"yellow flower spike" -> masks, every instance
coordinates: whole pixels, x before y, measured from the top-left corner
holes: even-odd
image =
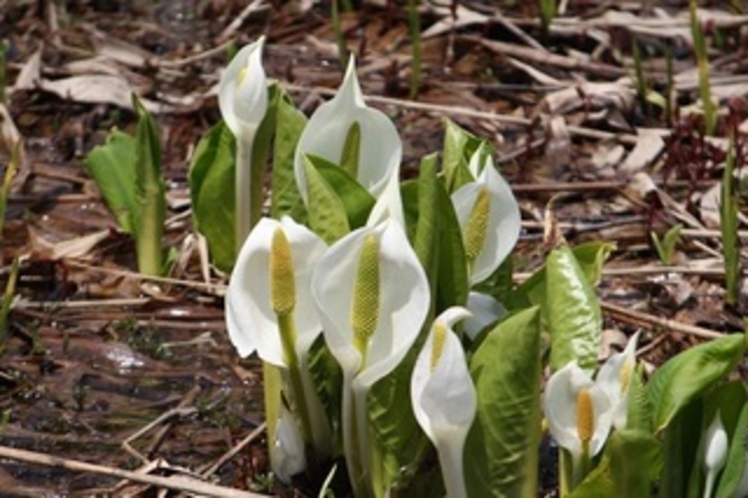
[[[591,397],[588,388],[581,388],[577,394],[577,430],[578,436],[582,444],[583,448],[587,448],[592,438],[594,431],[594,419],[595,415]]]
[[[271,245],[270,256],[270,284],[271,290],[270,295],[272,308],[278,316],[286,316],[292,313],[296,304],[296,296],[294,266],[289,242],[282,228],[277,227],[274,232]]]
[[[379,256],[379,244],[375,235],[371,234],[366,237],[359,257],[351,311],[351,321],[355,346],[364,356],[368,347],[368,342],[376,330],[378,322],[380,293]]]
[[[463,239],[467,258],[469,262],[473,262],[481,252],[484,246],[488,229],[490,206],[490,195],[488,189],[482,188],[479,192],[467,222],[463,230]]]
[[[441,358],[444,348],[447,331],[447,326],[442,322],[438,321],[434,323],[433,340],[430,359],[430,368],[432,373]]]

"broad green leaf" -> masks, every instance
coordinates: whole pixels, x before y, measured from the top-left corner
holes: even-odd
[[[727,462],[721,476],[717,490],[715,494],[715,498],[728,498],[733,497],[748,464],[748,419],[748,402],[744,401],[730,438],[730,447]]]
[[[538,446],[540,434],[540,386],[541,370],[540,347],[540,314],[538,308],[534,307],[520,312],[506,319],[490,331],[470,361],[470,369],[478,396],[478,413],[468,436],[465,449],[465,480],[469,497],[537,497]]]
[[[105,202],[115,217],[118,225],[123,232],[133,234],[132,215],[136,210],[135,191],[136,179],[135,181],[137,154],[135,137],[115,129],[108,134],[105,144],[95,147],[86,157],[83,163],[87,171],[94,180]]]
[[[340,167],[349,174],[351,178],[358,178],[358,173],[360,156],[361,140],[361,126],[356,120],[350,127],[347,133],[341,154],[340,163]]]
[[[213,262],[222,271],[229,272],[233,267],[236,257],[234,217],[235,201],[235,140],[232,133],[222,121],[208,131],[198,143],[190,166],[189,179],[192,204],[193,221],[196,229],[206,237]]]
[[[276,122],[272,174],[271,205],[271,217],[278,219],[284,215],[288,215],[298,222],[303,223],[306,218],[305,208],[297,187],[294,172],[294,157],[297,143],[306,124],[307,119],[302,112],[298,111],[284,92],[278,100],[276,112]]]
[[[553,372],[559,369],[575,359],[581,367],[592,370],[596,368],[599,344],[602,328],[602,313],[594,290],[569,247],[563,246],[552,251],[547,258],[546,267],[546,291],[544,312],[547,326],[551,336],[551,348],[550,365]]]
[[[446,186],[449,193],[453,192],[468,179],[465,174],[470,175],[467,166],[469,159],[478,148],[483,141],[468,132],[449,119],[445,119],[445,129],[443,151],[442,168],[445,176]]]
[[[682,406],[670,420],[664,430],[664,436],[662,446],[662,458],[663,466],[659,481],[659,490],[658,496],[662,498],[689,498],[689,479],[695,469],[698,470],[701,465],[700,460],[697,455],[700,441],[703,413],[701,400],[696,399]],[[700,483],[696,483],[694,492],[698,491]]]
[[[435,270],[436,254],[438,235],[438,215],[436,207],[437,203],[437,159],[435,153],[422,158],[420,163],[418,183],[418,215],[413,245],[414,249],[427,273],[434,284],[432,274]]]
[[[381,474],[382,483],[386,486],[406,486],[419,469],[419,465],[430,444],[427,438],[418,425],[414,415],[410,399],[410,379],[415,361],[420,348],[416,346],[412,348],[401,363],[389,374],[374,384],[368,394],[367,400],[371,432],[377,445],[383,468],[378,470]]]
[[[437,182],[436,192],[437,210],[439,218],[438,230],[439,234],[438,253],[438,272],[435,314],[455,305],[464,306],[467,301],[469,286],[466,256],[460,228],[453,206],[448,194],[441,184]]]
[[[310,156],[304,155],[303,160],[307,184],[309,209],[308,211],[310,228],[330,245],[350,231],[345,205],[336,192],[318,170]]]
[[[717,381],[732,371],[744,355],[746,347],[746,336],[742,334],[732,334],[692,347],[672,358],[661,367],[655,371],[647,387],[647,393],[653,408],[655,431],[660,432],[669,424],[678,411],[693,400]]]
[[[643,364],[639,364],[631,376],[629,388],[626,424],[626,429],[651,432],[651,427],[652,419],[651,414],[652,408],[646,390],[643,378]]]
[[[628,497],[646,497],[651,496],[651,482],[653,470],[657,468],[659,443],[651,434],[645,431],[636,431],[626,430],[613,432],[608,440],[605,451],[599,464],[577,488],[571,493],[570,498]]]
[[[354,229],[365,225],[370,212],[377,200],[350,175],[340,167],[320,157],[312,155],[307,155],[310,161],[340,199],[344,206],[350,228]]]
[[[132,217],[132,223],[135,240],[139,272],[150,275],[160,275],[164,269],[161,243],[164,227],[166,209],[165,186],[161,171],[161,149],[156,125],[152,117],[142,105],[137,97],[133,94],[133,104],[138,116],[138,123],[136,135],[135,196],[137,211]]]
[[[607,242],[589,242],[573,247],[572,251],[588,281],[591,285],[596,286],[600,281],[603,266],[608,256],[615,248],[615,244]],[[535,304],[541,304],[545,301],[546,289],[546,266],[544,265],[507,296],[505,304],[508,309],[522,309]]]

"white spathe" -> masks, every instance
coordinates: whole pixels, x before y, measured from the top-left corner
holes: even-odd
[[[578,429],[578,402],[582,389],[587,390],[591,403],[592,413],[582,414],[582,419],[591,416],[592,424],[589,445],[589,457],[595,456],[603,447],[606,441],[612,424],[613,412],[612,405],[605,391],[593,381],[589,373],[580,368],[576,361],[572,361],[549,377],[545,390],[545,415],[549,430],[552,436],[559,445],[569,451],[573,456],[578,457],[583,454],[583,446]]]
[[[296,304],[293,314],[296,332],[295,350],[300,357],[304,357],[310,346],[321,331],[321,325],[311,294],[310,284],[313,266],[326,250],[326,244],[313,232],[285,215],[280,221],[267,218],[261,219],[247,238],[238,256],[225,299],[227,326],[230,340],[242,358],[256,351],[263,360],[280,367],[286,367],[277,316],[272,307],[270,288],[270,259],[272,240],[277,229],[282,229],[290,245],[294,268]]]
[[[470,291],[468,295],[466,307],[472,314],[463,321],[463,330],[468,338],[474,340],[485,328],[494,323],[507,313],[505,306],[491,295],[474,291]]]
[[[267,79],[261,60],[264,35],[254,42],[242,48],[234,57],[221,76],[218,92],[218,101],[221,114],[227,126],[239,140],[252,141],[259,125],[266,113],[268,104],[267,85]]]
[[[707,473],[703,497],[708,498],[712,497],[714,485],[716,481],[717,476],[724,466],[727,459],[729,447],[728,437],[719,412],[717,412],[712,422],[705,433],[703,441],[703,464]]]
[[[624,351],[615,354],[608,358],[599,371],[596,378],[596,383],[601,386],[608,396],[613,407],[613,426],[620,431],[626,427],[628,404],[628,395],[632,377],[635,373],[636,359],[635,355],[639,333],[637,332],[629,341]]]
[[[291,413],[283,406],[278,420],[275,433],[275,439],[270,449],[270,457],[272,472],[283,482],[290,485],[292,476],[293,476],[305,470],[307,464],[305,456],[305,447],[301,433]]]
[[[411,399],[415,416],[420,426],[436,447],[447,493],[450,498],[460,498],[466,496],[463,468],[463,453],[465,441],[477,410],[477,395],[468,368],[463,348],[459,339],[452,329],[455,323],[470,316],[470,312],[465,308],[453,307],[446,310],[436,318],[424,345],[416,361],[411,379]]]
[[[312,276],[312,294],[318,308],[323,326],[325,339],[331,352],[346,373],[356,377],[360,385],[369,387],[397,366],[417,337],[425,319],[430,305],[430,292],[427,277],[407,239],[403,227],[396,221],[389,218],[379,225],[363,227],[351,232],[333,244],[317,263]],[[354,344],[351,314],[360,253],[365,241],[371,234],[376,238],[379,250],[379,274],[380,286],[379,309],[370,311],[378,314],[377,327],[368,342],[366,360]]]
[[[377,198],[382,193],[393,175],[397,176],[402,155],[402,144],[394,124],[385,114],[366,105],[356,76],[354,57],[351,56],[344,79],[334,98],[318,107],[311,117],[299,139],[295,155],[295,172],[298,189],[305,202],[307,201],[307,186],[304,170],[303,158],[304,154],[316,155],[336,164],[340,162],[347,135],[352,125],[357,122],[360,127],[360,150],[358,171],[356,180],[373,195]]]
[[[487,230],[483,247],[472,265],[470,277],[470,284],[474,285],[488,278],[508,256],[517,242],[521,228],[521,216],[518,204],[508,184],[498,172],[491,158],[480,146],[471,157],[468,168],[476,180],[460,187],[452,194],[451,198],[460,226],[464,229],[467,224],[481,191],[487,190],[490,200]]]

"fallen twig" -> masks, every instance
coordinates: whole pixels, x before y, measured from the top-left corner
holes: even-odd
[[[645,327],[649,328],[660,327],[671,332],[677,332],[702,338],[709,339],[713,339],[723,337],[724,333],[717,332],[700,327],[681,323],[674,320],[663,318],[615,305],[605,301],[600,301],[601,308],[618,321],[629,323],[638,327]]]

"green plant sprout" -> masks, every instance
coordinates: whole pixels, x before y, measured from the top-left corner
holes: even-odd
[[[632,55],[633,55],[635,71],[637,92],[642,103],[644,114],[648,115],[650,110],[648,98],[649,90],[649,84],[644,74],[642,56],[639,44],[636,40],[632,40]]]
[[[341,68],[346,67],[348,63],[348,51],[342,26],[342,20],[341,22],[339,0],[331,0],[331,17],[333,28],[335,38],[338,50],[338,58]],[[344,7],[343,10],[351,10]],[[344,6],[346,2],[343,1]]]
[[[7,103],[7,88],[8,84],[7,77],[7,55],[10,49],[10,42],[5,38],[0,44],[0,103]]]
[[[539,0],[540,16],[543,29],[547,31],[558,13],[558,0]]]
[[[689,5],[691,32],[693,40],[695,55],[698,67],[700,97],[702,102],[705,124],[705,133],[712,137],[716,131],[717,125],[717,108],[712,100],[709,67],[709,62],[705,37],[697,16],[698,0],[690,0]]]
[[[734,181],[735,153],[735,139],[731,137],[729,144],[722,181],[720,213],[720,225],[722,237],[724,266],[725,272],[726,295],[725,300],[730,307],[737,304],[740,276],[740,240],[738,236],[739,218],[739,193]]]
[[[2,185],[0,188],[0,243],[3,239],[3,232],[8,200],[10,193],[11,182],[18,168],[22,144],[20,141],[16,143],[11,152],[11,156],[5,171]]]
[[[676,246],[680,240],[683,226],[682,224],[676,224],[667,231],[662,239],[660,239],[656,232],[650,232],[650,236],[659,258],[662,263],[666,265],[670,265],[672,264],[675,253]]]
[[[16,284],[19,272],[19,260],[16,256],[12,262],[5,289],[0,307],[0,351],[4,350],[7,340],[9,330],[8,329],[8,320],[11,308],[16,295],[15,292]]]
[[[164,258],[161,246],[166,207],[164,180],[161,171],[161,151],[156,126],[151,116],[136,96],[133,96],[133,106],[139,119],[135,136],[114,129],[109,135],[105,144],[94,148],[84,160],[84,164],[96,183],[107,205],[114,215],[121,230],[132,235],[135,240],[137,263],[140,272],[149,275],[162,275],[165,269]]]

